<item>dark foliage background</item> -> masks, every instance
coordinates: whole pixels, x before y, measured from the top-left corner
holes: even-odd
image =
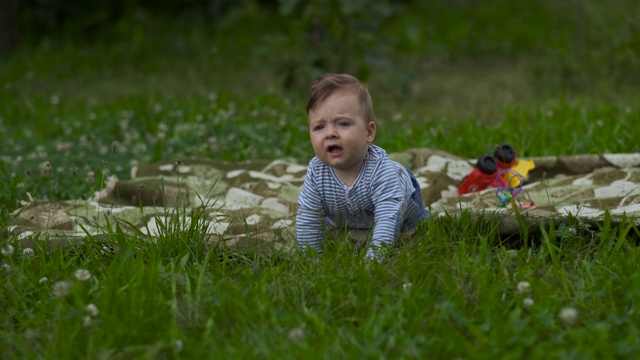
[[[343,1],[339,0],[306,1],[296,0],[187,0],[165,1],[135,0],[67,0],[4,0],[1,11],[4,15],[2,45],[5,54],[17,48],[49,41],[59,45],[65,43],[117,42],[145,31],[157,31],[162,29],[140,29],[150,22],[205,26],[210,31],[217,31],[244,9],[250,8],[261,14],[255,20],[264,22],[264,32],[275,34],[269,40],[273,46],[283,45],[292,51],[270,60],[280,69],[286,86],[295,86],[301,72],[348,71],[365,78],[373,71],[385,70],[395,65],[390,54],[401,53],[416,54],[434,61],[482,61],[535,55],[552,59],[556,64],[555,69],[533,69],[542,81],[583,86],[586,80],[595,76],[629,84],[639,81],[640,37],[640,7],[636,1],[620,0],[604,3],[586,0],[561,1],[501,0],[468,1],[464,0]]]

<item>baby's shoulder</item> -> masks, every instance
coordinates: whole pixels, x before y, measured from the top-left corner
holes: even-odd
[[[370,158],[368,162],[369,167],[376,172],[385,171],[395,171],[398,169],[403,169],[404,166],[397,162],[385,156]]]
[[[399,179],[404,182],[407,182],[411,180],[411,172],[403,165],[393,160],[387,158],[385,159],[381,159],[371,166],[367,177],[370,183],[380,185],[391,182],[394,183]]]
[[[316,157],[313,157],[310,161],[308,167],[308,171],[311,172],[319,173],[327,171],[328,167],[328,166],[321,161]]]

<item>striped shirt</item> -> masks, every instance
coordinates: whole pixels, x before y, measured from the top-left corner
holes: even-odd
[[[394,245],[400,231],[411,229],[420,221],[429,218],[429,213],[425,209],[415,177],[402,165],[389,159],[385,151],[378,146],[369,145],[368,153],[365,158],[363,167],[352,186],[348,187],[338,178],[332,167],[324,164],[315,156],[310,162],[298,201],[298,211],[296,219],[296,235],[299,246],[304,249],[308,246],[322,254],[323,231],[327,225],[355,229],[373,229],[371,245],[367,251],[367,257],[373,257],[375,249],[383,244]]]

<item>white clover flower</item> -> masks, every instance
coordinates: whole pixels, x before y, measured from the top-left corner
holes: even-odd
[[[37,281],[41,284],[48,281],[48,278],[47,277],[43,277]]]
[[[562,309],[561,310],[558,316],[562,320],[564,324],[569,326],[573,325],[576,321],[578,317],[578,310],[573,307],[566,307]]]
[[[11,267],[10,265],[6,263],[2,263],[1,267],[2,269],[3,270],[8,273],[11,271]]]
[[[527,308],[533,306],[534,304],[535,303],[533,298],[529,297],[528,297],[524,299],[523,300],[523,306]]]
[[[90,327],[93,323],[92,318],[89,316],[84,316],[83,319],[83,325],[86,327]]]
[[[86,182],[90,184],[93,184],[95,181],[95,172],[91,171],[88,171],[86,177]]]
[[[12,245],[8,244],[6,244],[2,249],[1,251],[4,256],[10,256],[14,253],[14,249]]]
[[[34,250],[32,248],[28,247],[23,249],[23,255],[27,257],[33,257],[34,255]]]
[[[91,303],[86,306],[86,310],[88,314],[95,317],[96,316],[99,314],[99,311],[96,305],[92,303]]]
[[[412,287],[412,283],[408,282],[409,283],[404,283],[402,286],[403,291],[408,292]]]
[[[298,343],[303,339],[304,335],[304,329],[301,327],[295,327],[290,330],[288,334],[289,340],[294,343]]]
[[[517,284],[517,289],[520,294],[522,294],[527,293],[531,291],[531,287],[528,281],[522,281]]]
[[[73,284],[69,281],[59,281],[54,284],[53,287],[54,296],[59,297],[63,297],[67,295],[72,285]]]
[[[176,352],[178,352],[182,351],[183,347],[183,341],[181,339],[177,339],[175,342],[175,348]]]
[[[75,275],[76,279],[80,281],[86,281],[90,279],[91,278],[91,274],[88,270],[84,269],[78,269],[77,271],[76,269]]]
[[[52,172],[52,168],[50,162],[46,161],[48,162],[41,163],[39,167],[40,169],[45,175],[50,176]]]

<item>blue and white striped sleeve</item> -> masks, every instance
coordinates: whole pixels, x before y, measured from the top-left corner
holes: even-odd
[[[296,238],[299,246],[303,251],[310,247],[320,254],[322,253],[323,226],[325,217],[324,209],[322,204],[321,195],[317,187],[315,174],[310,163],[298,200],[298,212],[296,218]]]
[[[404,214],[403,213],[404,208],[403,204],[405,200],[403,183],[400,171],[404,171],[395,166],[393,162],[386,161],[381,164],[373,175],[371,188],[372,194],[372,199],[375,209],[375,222],[370,249],[367,250],[367,257],[372,258],[376,258],[375,249],[379,247],[384,243],[390,246],[394,245],[399,232]]]

